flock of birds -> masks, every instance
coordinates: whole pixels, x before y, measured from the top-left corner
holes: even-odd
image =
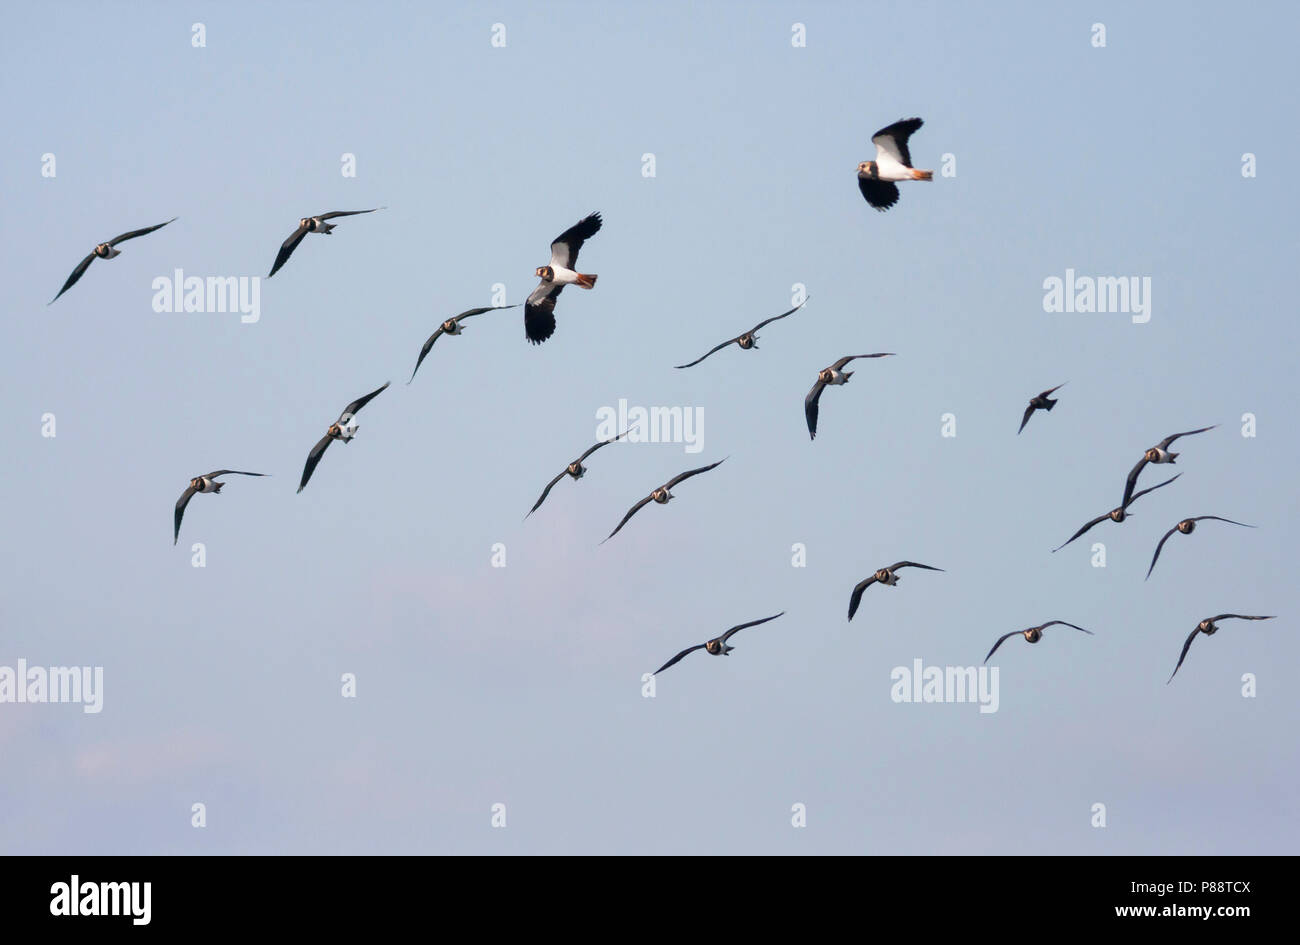
[[[554,335],[556,300],[567,285],[593,290],[598,276],[576,271],[579,250],[603,226],[600,213],[591,213],[553,240],[549,264],[534,269],[540,282],[523,304],[525,338],[537,346]],[[924,124],[919,117],[890,124],[872,136],[877,158],[857,165],[858,188],[867,203],[878,211],[886,211],[899,202],[898,182],[933,180],[933,171],[913,169],[908,140]],[[1138,478],[1147,465],[1173,464],[1180,454],[1169,449],[1177,439],[1215,429],[1210,426],[1170,435],[1146,451],[1128,475],[1120,505],[1086,523],[1055,551],[1059,551],[1105,520],[1123,523],[1130,505],[1144,495],[1172,483],[1179,475],[1136,492]],[[297,492],[302,493],[332,441],[351,442],[358,429],[356,414],[390,385],[386,383],[349,403],[308,453]],[[845,385],[855,372],[844,370],[851,361],[895,356],[893,352],[846,355],[820,371],[803,404],[810,438],[816,438],[820,399],[826,387]],[[331,219],[373,213],[383,207],[362,210],[331,211],[300,219],[297,227],[280,246],[267,279],[279,272],[309,233],[329,235],[336,227]],[[220,494],[224,484],[219,477],[230,475],[261,477],[263,473],[223,469],[192,478],[174,508],[174,545],[177,541],[185,509],[195,494]],[[74,269],[50,305],[81,279],[95,258],[110,259],[120,254],[117,244],[158,231],[172,220],[127,232],[96,246]],[[702,467],[684,471],[636,502],[601,544],[617,535],[637,512],[649,503],[666,504],[674,497],[671,490],[686,480],[717,468],[725,459]],[[877,570],[852,588],[847,615],[851,622],[867,589],[874,584],[896,586],[899,570],[910,567],[939,572],[940,568],[905,560]],[[739,631],[778,619],[783,613],[733,626],[718,637],[680,651],[655,672],[662,672],[697,650],[724,657],[734,649],[727,641]],[[422,346],[408,385],[440,336],[460,336],[465,319],[519,305],[474,308],[444,320]],[[585,461],[598,450],[632,432],[627,430],[590,447],[549,481],[524,519],[538,510],[558,482],[566,475],[577,482],[586,473]],[[764,320],[742,334],[721,343],[679,369],[692,368],[733,343],[743,350],[756,350],[759,330],[798,311],[806,302]],[[1214,635],[1223,619],[1268,620],[1274,616],[1222,614],[1201,620],[1187,638],[1169,682],[1179,670],[1197,634]],[[1147,575],[1148,580],[1167,540],[1176,533],[1191,534],[1199,522],[1213,520],[1243,527],[1255,527],[1214,515],[1200,515],[1181,520],[1158,541]],[[1062,620],[1051,620],[1039,625],[1007,633],[998,638],[985,658],[985,664],[1006,640],[1018,634],[1031,644],[1039,642],[1045,629],[1060,625],[1091,634],[1090,630]],[[1051,397],[1064,383],[1032,397],[1024,412],[1018,433],[1022,433],[1035,411],[1051,411],[1058,401]]]

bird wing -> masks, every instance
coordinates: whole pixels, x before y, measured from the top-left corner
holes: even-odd
[[[627,435],[630,431],[630,429],[622,432],[613,437],[599,442],[591,447],[579,457],[577,461],[581,462],[587,458],[596,451],[605,445],[607,445]]]
[[[721,343],[711,349],[704,355],[692,362],[686,364],[675,366],[676,369],[682,369],[691,367],[698,364],[713,354],[734,343],[738,342],[740,335]]]
[[[1235,614],[1221,614],[1209,619],[1215,623],[1222,620],[1227,619],[1259,620],[1274,619],[1274,616],[1254,616]]]
[[[1144,455],[1132,469],[1128,475],[1121,505],[1122,508],[1126,508],[1134,498],[1133,493],[1138,476],[1148,462],[1144,453]]]
[[[655,671],[655,675],[674,665],[691,652],[705,648],[706,644],[700,644],[683,650],[677,654],[659,669]]]
[[[1065,621],[1057,620],[1053,620],[1037,627],[1040,631],[1054,625],[1064,625],[1089,634],[1094,636],[1093,632],[1081,627]]]
[[[898,202],[900,193],[895,183],[858,176],[858,185],[861,193],[870,206],[882,212],[888,210]]]
[[[876,132],[871,139],[877,150],[877,160],[887,157],[907,167],[912,167],[908,141],[911,135],[923,125],[923,120],[919,118],[911,118],[896,122]]]
[[[525,326],[527,339],[534,344],[540,344],[553,335],[556,325],[554,313],[556,301],[564,286],[559,284],[542,282],[528,298],[525,304]]]
[[[185,490],[175,505],[174,518],[174,546],[178,540],[179,530],[185,509],[190,499],[197,491],[191,486]]]
[[[940,571],[944,570],[938,568],[910,561],[902,561],[893,565],[889,570],[894,571],[904,567],[916,567],[929,570]]]
[[[652,496],[646,496],[633,506],[626,514],[615,529],[601,542],[603,543],[616,535],[631,517],[645,505],[652,500]]]
[[[1182,475],[1180,473],[1154,486],[1146,488],[1135,493],[1130,497],[1125,505],[1126,508],[1142,496],[1157,489],[1169,484]]]
[[[250,476],[262,477],[267,474],[224,469],[214,471],[207,474],[205,478],[213,478],[224,475],[235,474]]]
[[[332,218],[369,213],[383,208],[381,207],[358,211],[331,211],[316,215],[315,218],[324,221]]]
[[[469,309],[453,317],[453,320],[458,322],[490,311],[501,310],[519,307],[520,303],[510,305],[482,307]]]
[[[1030,403],[1026,408],[1018,431],[1018,435],[1024,428],[1036,408],[1034,404]]]
[[[536,511],[544,501],[553,487],[567,472],[567,468],[553,478],[546,486],[534,505],[530,510],[525,517],[526,518]]]
[[[1178,662],[1173,672],[1167,681],[1167,685],[1172,679],[1183,663],[1190,647],[1197,634],[1201,632],[1198,625],[1187,638],[1182,648]]]
[[[767,325],[773,322],[787,317],[797,311],[805,305],[808,300],[807,298],[798,305],[783,313],[768,318],[756,325],[750,330],[750,334],[756,332]]]
[[[354,415],[376,396],[382,392],[389,386],[390,382],[386,381],[381,387],[348,404],[338,418],[340,422],[351,415]]]
[[[1158,444],[1158,448],[1163,449],[1167,449],[1174,441],[1183,436],[1196,434],[1208,431],[1214,429],[1218,424],[1190,431],[1186,431],[1168,436]]]
[[[880,353],[845,356],[832,364],[832,369],[838,371],[853,360],[864,358],[877,358],[894,355],[894,353],[884,352]]]
[[[725,461],[725,457],[724,459],[703,467],[698,468],[681,473],[666,483],[666,488],[671,489],[679,483],[696,475],[706,472],[715,468]]]
[[[1177,531],[1177,525],[1166,532],[1159,542],[1155,551],[1145,579],[1149,579],[1151,573],[1162,549],[1168,538]]]
[[[1109,512],[1090,521],[1083,526],[1066,542],[1054,549],[1053,553],[1066,546],[1088,531],[1097,524],[1109,517]]]
[[[822,381],[820,377],[810,390],[805,399],[805,413],[807,424],[810,434],[810,440],[815,438],[819,407],[818,402],[823,390],[826,386],[826,382]]]
[[[988,660],[1004,641],[1010,637],[1023,632],[1024,631],[1011,631],[998,638],[997,640],[986,656],[984,663],[987,663]]]
[[[1244,527],[1256,528],[1256,526],[1250,525],[1221,517],[1212,515],[1207,515],[1193,518],[1194,521],[1209,520],[1216,520]]]
[[[1049,389],[1044,391],[1039,394],[1040,397],[1046,397],[1065,386],[1068,384],[1068,381]]]
[[[741,630],[768,622],[782,616],[785,612],[781,612],[776,615],[740,624],[728,629],[720,638],[724,644],[735,634]]]
[[[418,357],[410,379],[408,385],[412,382],[418,369],[436,341],[445,331],[441,324],[427,340],[426,340]]]
[[[331,437],[326,435],[314,445],[307,458],[300,483],[297,492],[300,493],[307,484],[326,449],[332,441]]]
[[[47,305],[55,301],[80,279],[86,270],[96,257],[94,252],[90,252],[77,266],[72,272],[59,292]]]
[[[120,235],[109,241],[109,246],[115,246],[119,243],[150,233],[163,227],[176,220],[175,216],[174,218],[159,224],[127,232]]]
[[[851,621],[859,606],[863,593],[876,579],[874,574],[857,584],[852,592],[848,614],[848,619]]]
[[[272,277],[285,263],[308,232],[308,224],[302,224],[283,242],[278,252],[272,268],[267,278]]]
[[[589,215],[565,231],[551,243],[551,266],[572,269],[576,264],[579,252],[584,242],[601,229],[602,223],[601,215],[597,212]]]

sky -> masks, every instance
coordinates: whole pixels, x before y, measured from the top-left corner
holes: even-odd
[[[1300,693],[1285,676],[1300,658],[1291,538],[1296,530],[1295,216],[1295,8],[1226,19],[1210,4],[372,4],[8,4],[0,37],[5,121],[0,271],[8,302],[0,379],[10,430],[0,458],[0,666],[100,667],[101,706],[0,702],[0,851],[15,854],[1295,854]],[[443,319],[473,306],[523,302],[556,234],[597,209],[605,223],[580,256],[597,287],[563,293],[552,339],[528,345],[519,308],[481,315],[438,343],[407,387],[420,346]],[[977,667],[999,635],[1054,619],[1076,623],[997,651],[997,711],[962,702],[897,702],[896,667]],[[524,519],[546,482],[596,440],[600,414],[620,405],[685,408],[699,441],[612,444]],[[903,182],[898,206],[878,214],[855,186],[876,129],[916,114],[911,156],[934,182]],[[184,275],[259,280],[257,320],[229,312],[156,312],[154,281]],[[1148,285],[1142,313],[1045,311],[1046,283],[1068,273]],[[1053,555],[1080,524],[1117,506],[1129,468],[1163,436],[1213,424],[1139,482],[1183,476]],[[294,494],[307,452],[349,400],[393,381],[360,415],[356,440],[329,448],[307,489]],[[822,397],[817,439],[808,438],[801,403],[819,370],[844,355],[886,351]],[[305,214],[383,206],[304,241],[275,279],[265,279],[280,244]],[[191,477],[222,468],[263,472],[191,501],[174,547],[171,510]],[[50,306],[69,272],[98,241],[174,217],[177,222],[120,247]],[[785,616],[736,635],[727,659],[694,653],[647,685],[645,677],[681,649],[778,611]],[[725,460],[600,544],[631,505],[680,471]],[[761,331],[758,351],[727,348],[690,370],[674,370],[807,294],[806,307]],[[1224,612],[1278,616],[1200,636],[1168,686],[1183,641],[1200,619]],[[868,589],[852,623],[845,616],[854,584],[903,558],[935,566]],[[1163,532],[1193,514],[1231,517],[1170,538],[1149,581],[1145,570]],[[1029,397],[1064,381],[1057,406],[1015,433]]]

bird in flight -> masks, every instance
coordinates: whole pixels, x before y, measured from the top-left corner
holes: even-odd
[[[782,616],[784,612],[772,616],[734,626],[721,635],[704,643],[684,649],[655,671],[654,676],[674,665],[687,655],[697,650],[703,649],[712,655],[728,655],[735,648],[728,645],[728,640],[741,630],[768,622]]]
[[[59,292],[47,305],[51,305],[55,301],[78,281],[96,258],[110,259],[120,255],[120,251],[114,247],[118,244],[155,231],[175,221],[175,217],[162,223],[144,228],[126,232],[108,241],[98,244],[74,269]]]
[[[904,567],[915,567],[935,571],[944,571],[942,569],[910,561],[902,561],[885,568],[881,568],[855,586],[851,595],[847,619],[852,620],[859,606],[864,591],[874,583],[879,583],[889,586],[895,586],[899,580],[895,572]]]
[[[1043,409],[1050,412],[1059,399],[1050,399],[1049,395],[1063,387],[1064,383],[1041,393],[1031,399],[1024,413],[1018,433],[1022,432],[1035,410]]]
[[[618,533],[636,512],[651,501],[661,504],[666,504],[674,497],[670,490],[680,483],[692,477],[713,469],[726,460],[724,459],[707,466],[683,472],[655,490],[649,495],[637,502],[626,514],[617,526],[601,544],[613,537]]]
[[[1117,523],[1122,523],[1128,516],[1127,508],[1140,497],[1146,494],[1171,483],[1181,475],[1180,473],[1161,483],[1138,492],[1130,497],[1127,504],[1095,518],[1086,523],[1064,543],[1053,550],[1053,553],[1060,550],[1084,534],[1096,525],[1108,518]]]
[[[273,277],[287,261],[307,233],[321,233],[330,235],[337,225],[325,222],[333,218],[370,213],[383,208],[382,207],[358,211],[332,211],[309,217],[300,218],[298,227],[283,243],[278,252],[271,270],[267,278]]]
[[[1207,515],[1185,519],[1179,522],[1164,535],[1158,544],[1149,567],[1146,577],[1148,580],[1154,568],[1156,562],[1166,541],[1176,532],[1183,534],[1191,534],[1195,529],[1198,522],[1205,520],[1216,520],[1244,527],[1252,528],[1256,527],[1213,515]]]
[[[525,302],[525,327],[527,339],[534,344],[540,344],[550,338],[556,327],[554,312],[556,301],[565,286],[575,284],[584,289],[594,289],[598,275],[578,273],[575,269],[579,252],[585,242],[602,228],[601,214],[595,211],[565,231],[552,242],[550,264],[536,268],[535,273],[542,281]]]
[[[205,493],[220,494],[221,490],[225,483],[216,481],[217,477],[230,474],[261,477],[266,474],[223,469],[192,478],[187,489],[183,493],[176,504],[174,512],[174,545],[178,542],[179,530],[185,509],[192,496],[198,493]]]
[[[360,428],[355,419],[355,414],[370,401],[389,386],[389,381],[380,387],[347,405],[334,423],[330,425],[324,437],[313,446],[306,461],[298,491],[299,494],[307,484],[325,451],[332,441],[336,439],[348,444]]]
[[[445,320],[425,342],[419,355],[408,384],[412,382],[418,369],[438,338],[444,334],[451,336],[459,336],[464,332],[460,322],[466,319],[491,311],[506,309],[518,307],[519,302],[513,305],[484,307],[471,309]]]
[[[1177,664],[1167,683],[1171,682],[1183,662],[1192,643],[1198,634],[1212,635],[1220,629],[1217,625],[1219,621],[1227,619],[1260,620],[1274,619],[1274,616],[1253,616],[1234,614],[1223,614],[1201,620],[1185,641]]]
[[[1146,450],[1143,456],[1130,472],[1127,478],[1122,506],[1126,506],[1130,503],[1139,474],[1148,463],[1163,464],[1175,462],[1180,453],[1171,452],[1167,449],[1174,441],[1183,436],[1198,434],[1214,429],[1218,424],[1190,431],[1173,434],[1160,441],[1157,445]]]
[[[836,386],[846,384],[855,372],[843,371],[844,366],[853,360],[861,358],[879,358],[893,355],[893,353],[876,353],[847,356],[840,359],[830,366],[820,371],[817,380],[805,398],[805,415],[811,439],[815,439],[819,407],[819,400],[826,385]]]
[[[1007,633],[999,638],[990,650],[984,661],[985,664],[1006,639],[1018,634],[1023,635],[1028,643],[1035,644],[1041,639],[1043,630],[1054,625],[1064,625],[1091,635],[1095,635],[1090,631],[1066,621],[1054,620],[1041,625]]]
[[[716,346],[696,360],[687,364],[675,366],[678,370],[695,366],[715,353],[732,344],[736,344],[743,350],[757,349],[756,342],[758,338],[756,332],[760,329],[773,322],[787,317],[802,308],[807,299],[804,302],[781,314],[769,318],[759,323],[749,330]]]
[[[534,505],[527,514],[526,518],[536,511],[545,500],[553,487],[560,479],[567,475],[576,481],[581,479],[586,474],[586,468],[582,462],[602,447],[627,435],[629,431],[625,431],[611,438],[601,441],[592,446],[552,479],[546,486]]]
[[[857,169],[858,185],[863,197],[875,209],[882,212],[894,206],[900,200],[896,182],[912,180],[933,181],[933,171],[914,169],[908,145],[909,137],[923,126],[923,121],[919,117],[897,121],[875,133],[871,139],[876,148],[876,160],[859,163]]]

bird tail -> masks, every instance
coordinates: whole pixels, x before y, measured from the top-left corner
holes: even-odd
[[[1173,464],[1176,460],[1176,458],[1181,454],[1179,453],[1170,452],[1168,455],[1168,461]]]
[[[1047,400],[1046,403],[1045,409],[1050,412],[1058,401],[1056,400]]]
[[[931,181],[933,180],[933,170],[922,170],[912,169],[912,176],[914,180]]]
[[[322,224],[323,229],[320,231],[327,235],[331,233],[336,227],[336,225],[332,224],[326,223]]]
[[[221,490],[225,483],[221,482],[213,482],[214,488],[214,494],[220,494]]]
[[[587,274],[577,273],[577,284],[582,288],[587,289],[591,289],[595,286],[598,276],[594,274]]]

